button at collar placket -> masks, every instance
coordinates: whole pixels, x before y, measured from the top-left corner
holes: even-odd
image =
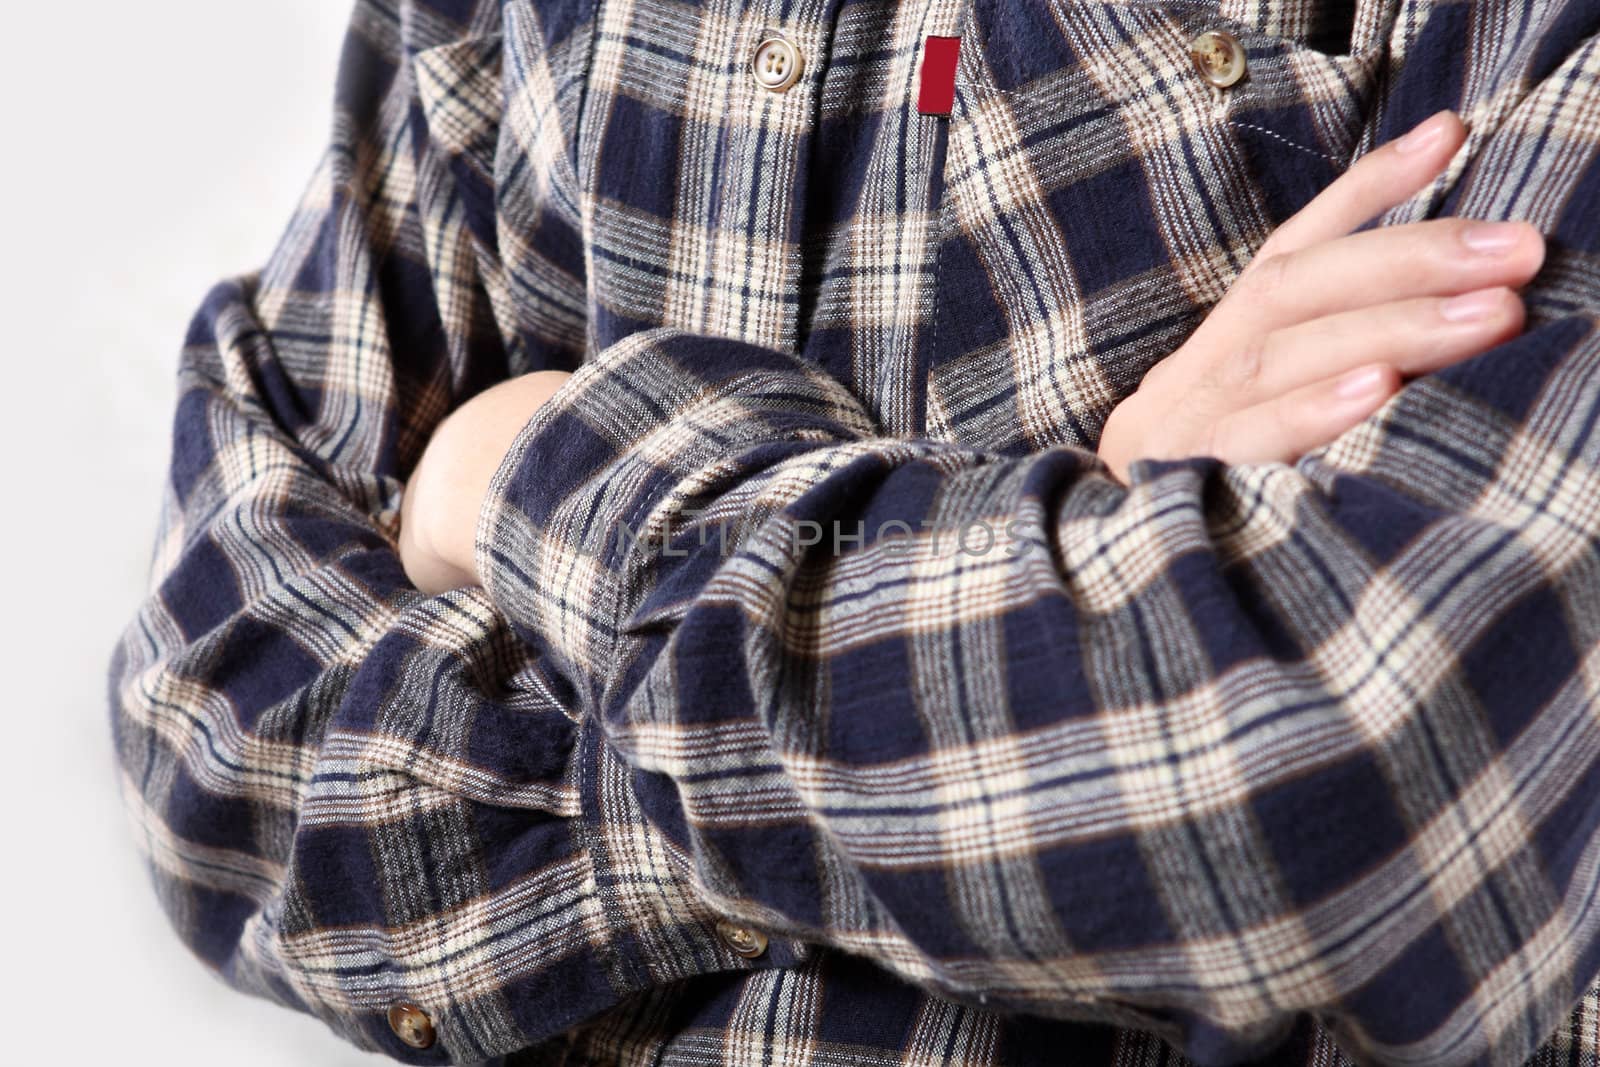
[[[783,92],[798,81],[804,67],[804,57],[790,41],[781,37],[769,37],[759,45],[752,63],[752,73],[757,83],[766,89],[776,92]]]
[[[1219,88],[1231,88],[1246,76],[1248,65],[1247,56],[1239,40],[1226,31],[1211,29],[1200,34],[1190,43],[1190,54],[1196,69],[1207,82]]]

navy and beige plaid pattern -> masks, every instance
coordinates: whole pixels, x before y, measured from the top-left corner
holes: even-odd
[[[125,794],[167,912],[195,951],[234,985],[316,1014],[349,1040],[414,1064],[1114,1064],[1600,1064],[1600,816],[1600,6],[1576,0],[359,0],[345,51],[330,150],[269,264],[212,292],[184,345],[173,457],[150,591],[117,651],[110,691]],[[1270,232],[1361,155],[1445,106],[1463,114],[1472,136],[1446,176],[1384,221],[1453,215],[1533,220],[1551,239],[1525,336],[1407,387],[1369,421],[1290,467],[1143,461],[1120,487],[1092,453],[1105,416],[1204,318]],[[489,384],[541,367],[577,373],[516,440],[478,522],[484,588],[424,597],[406,582],[393,543],[402,484],[441,418]],[[921,41],[962,37],[950,117],[916,112]],[[1211,27],[1236,34],[1250,58],[1246,81],[1217,90],[1189,65],[1188,40]],[[749,77],[757,43],[776,33],[806,57],[799,83],[772,94]],[[438,1041],[410,1049],[385,1022],[397,1002],[427,1011]],[[731,921],[771,938],[751,960],[718,934]]]

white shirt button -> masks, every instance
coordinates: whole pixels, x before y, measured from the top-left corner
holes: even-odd
[[[1222,30],[1209,30],[1199,35],[1191,42],[1190,49],[1191,58],[1196,68],[1203,78],[1211,84],[1220,88],[1231,87],[1243,79],[1247,71],[1247,58],[1243,45],[1232,35]]]
[[[789,41],[780,37],[771,37],[761,42],[752,61],[752,73],[756,82],[764,88],[776,92],[782,92],[797,82],[803,67],[803,58],[797,48]]]

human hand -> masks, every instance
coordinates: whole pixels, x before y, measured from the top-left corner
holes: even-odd
[[[1274,233],[1187,343],[1148,372],[1137,391],[1120,403],[1105,424],[1097,452],[1124,483],[1132,461],[1207,455],[1231,463],[1290,462],[1363,421],[1401,387],[1404,379],[1468,359],[1522,332],[1525,308],[1514,289],[1529,282],[1543,263],[1544,239],[1531,224],[1445,219],[1351,233],[1357,227],[1418,192],[1440,173],[1466,137],[1461,120],[1447,111],[1429,118],[1404,137],[1368,154]]]
[[[496,385],[463,404],[437,427],[406,487],[402,501],[399,546],[401,562],[408,577],[419,590],[431,594],[481,583],[474,560],[475,525],[493,476],[523,426],[570,376],[567,372],[546,371],[527,374]]]

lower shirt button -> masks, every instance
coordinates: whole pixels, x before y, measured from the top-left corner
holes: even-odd
[[[429,1048],[435,1043],[436,1033],[433,1023],[428,1014],[415,1004],[400,1003],[392,1006],[388,1012],[388,1022],[391,1029],[400,1040],[409,1047],[420,1050]]]
[[[758,931],[744,926],[728,922],[720,922],[717,926],[718,934],[729,948],[737,954],[748,959],[753,959],[762,955],[768,947],[768,938]]]

